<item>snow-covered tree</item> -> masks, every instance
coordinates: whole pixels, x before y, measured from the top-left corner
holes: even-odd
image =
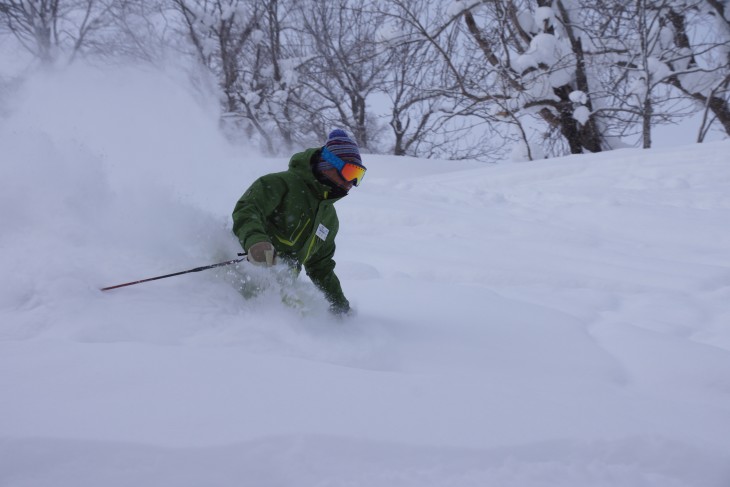
[[[730,2],[718,0],[700,0],[686,2],[673,2],[665,9],[667,22],[671,27],[677,60],[671,60],[667,63],[673,73],[667,81],[703,107],[705,112],[705,121],[700,131],[699,141],[704,137],[703,133],[709,125],[707,121],[707,112],[711,113],[726,134],[730,136]]]
[[[728,59],[730,30],[725,3],[714,0],[637,0],[630,2],[619,0],[457,0],[445,5],[426,8],[413,1],[390,0],[393,10],[439,53],[442,60],[438,83],[445,99],[459,99],[459,115],[480,116],[503,137],[514,136],[529,148],[525,126],[537,126],[542,135],[542,146],[548,154],[592,152],[609,149],[629,143],[638,135],[644,146],[650,146],[652,129],[662,123],[675,123],[703,108],[709,115],[703,130],[714,120],[728,132]],[[511,126],[510,130],[495,128],[500,125]]]
[[[260,29],[261,17],[263,12],[262,3],[256,0],[173,0],[183,19],[187,35],[198,61],[217,76],[223,98],[225,127],[230,136],[239,137],[245,135],[249,138],[257,137],[264,141],[265,147],[273,153],[274,142],[259,115],[258,110],[264,100],[250,87],[253,83],[250,53],[256,50],[256,45],[264,40],[264,32]]]
[[[727,101],[723,98],[728,82],[727,43],[723,46],[718,29],[713,27],[707,3],[703,0],[639,0],[629,3],[616,0],[598,5],[585,3],[582,8],[586,29],[593,33],[593,44],[590,54],[595,79],[597,107],[594,113],[602,119],[605,128],[616,135],[625,136],[638,133],[644,147],[651,147],[653,130],[659,124],[677,122],[706,107],[713,110],[719,120],[727,119]]]
[[[566,148],[573,153],[602,151],[603,138],[592,114],[591,92],[586,71],[581,32],[574,24],[570,10],[562,2],[489,0],[485,1],[455,1],[436,11],[440,14],[423,20],[429,13],[416,12],[406,0],[391,0],[393,4],[440,56],[443,66],[440,87],[446,98],[458,99],[459,116],[478,117],[501,137],[518,139],[526,148],[531,146],[526,125],[539,119],[546,140],[556,133]],[[574,92],[583,93],[579,98]]]
[[[519,75],[515,80],[520,86],[516,99],[520,108],[529,110],[536,109],[541,118],[561,134],[572,153],[597,152],[606,148],[605,134],[593,114],[593,88],[585,53],[586,32],[574,2],[559,0],[554,1],[538,0],[534,9],[524,8],[518,11],[510,1],[503,7],[513,33],[511,43],[518,55],[510,57],[508,48],[505,53],[507,67]]]
[[[502,159],[510,145],[524,158],[599,151],[637,143],[649,148],[657,125],[699,118],[698,142],[712,129],[730,135],[730,2],[721,0],[358,0],[0,0],[0,32],[36,56],[43,65],[83,57],[103,61],[134,58],[159,65],[173,52],[182,63],[203,69],[190,69],[191,79],[220,92],[223,125],[230,136],[258,143],[269,153],[287,153],[300,146],[316,143],[336,125],[349,130],[365,149],[426,157]]]
[[[292,150],[294,143],[307,139],[302,130],[302,117],[300,97],[299,75],[297,71],[302,61],[292,50],[290,46],[298,44],[290,25],[296,22],[294,7],[296,1],[286,0],[266,0],[263,4],[260,26],[262,37],[255,45],[255,49],[246,56],[246,65],[241,67],[251,81],[248,87],[249,91],[242,98],[242,103],[252,118],[265,127],[267,142],[272,150],[276,146],[286,151]],[[273,143],[274,136],[278,141]]]

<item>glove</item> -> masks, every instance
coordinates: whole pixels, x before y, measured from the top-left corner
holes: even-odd
[[[248,255],[247,257],[248,261],[255,265],[266,266],[266,267],[275,265],[276,259],[276,252],[274,247],[269,241],[263,241],[253,244],[248,250]]]
[[[340,319],[354,317],[356,313],[355,310],[348,305],[336,305],[334,304],[330,306],[329,310],[332,315]]]

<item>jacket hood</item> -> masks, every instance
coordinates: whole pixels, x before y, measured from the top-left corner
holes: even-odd
[[[343,197],[333,198],[330,196],[333,190],[329,186],[318,181],[312,170],[312,159],[320,153],[321,148],[311,148],[302,152],[294,154],[291,158],[289,164],[289,171],[305,181],[306,183],[320,199],[326,199],[330,201],[337,201]]]

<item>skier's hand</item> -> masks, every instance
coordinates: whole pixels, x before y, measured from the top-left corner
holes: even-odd
[[[253,244],[248,250],[248,261],[256,265],[265,266],[273,266],[276,262],[276,252],[274,247],[269,241],[264,241]]]
[[[339,319],[345,319],[354,317],[356,315],[356,311],[348,305],[333,305],[329,309],[330,313],[334,316]]]

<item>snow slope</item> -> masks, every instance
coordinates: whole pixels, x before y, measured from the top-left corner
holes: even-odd
[[[228,145],[217,132],[215,117],[171,77],[131,70],[105,71],[80,68],[32,81],[11,104],[11,116],[0,121],[0,486],[488,486],[730,486],[730,142],[662,150],[630,150],[532,163],[488,165],[367,156],[368,178],[337,206],[341,222],[337,256],[339,277],[359,314],[345,323],[328,318],[324,302],[303,277],[293,291],[307,302],[306,313],[283,305],[277,282],[246,265],[202,272],[102,293],[97,288],[235,258],[240,248],[230,232],[229,214],[237,198],[256,177],[287,165]],[[249,301],[237,292],[243,273],[271,283],[268,291]]]

